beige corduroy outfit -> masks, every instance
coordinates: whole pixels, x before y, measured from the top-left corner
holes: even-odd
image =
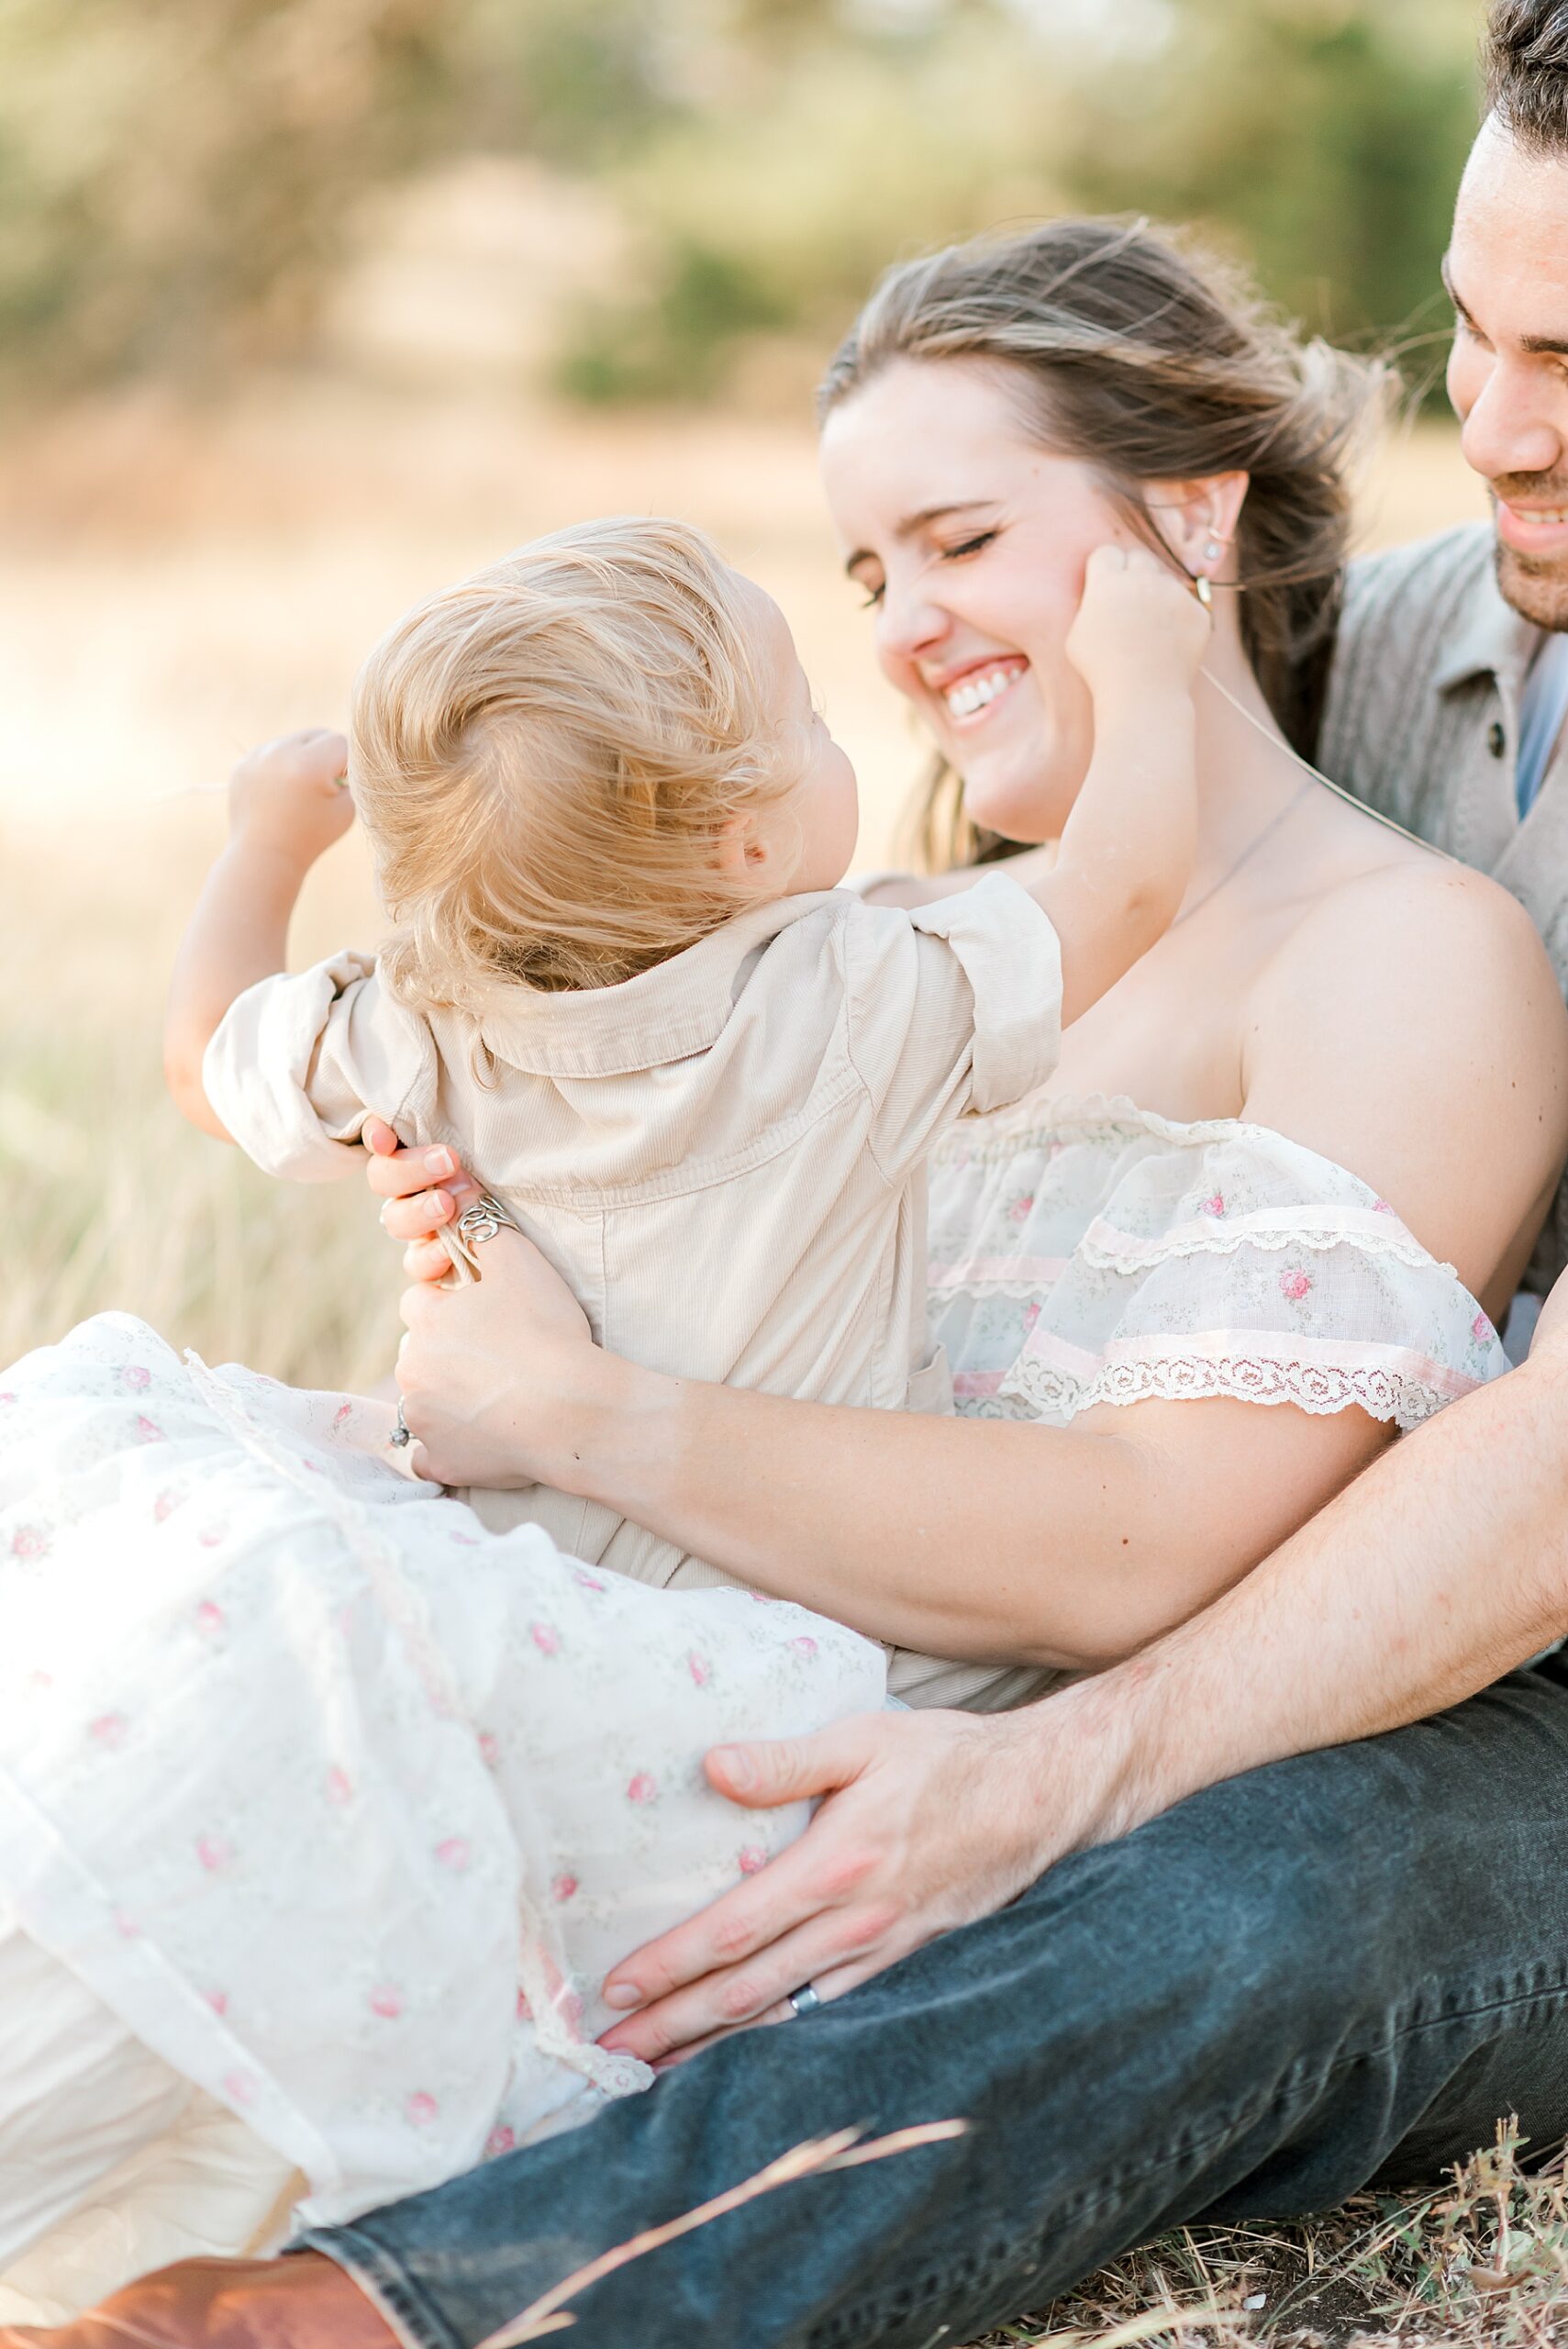
[[[411,1010],[388,995],[367,957],[343,953],[305,973],[265,980],[239,999],[214,1037],[203,1070],[207,1098],[234,1138],[267,1172],[302,1180],[335,1177],[362,1164],[348,1148],[374,1113],[411,1143],[448,1142],[511,1210],[573,1290],[602,1345],[656,1371],[829,1403],[942,1412],[952,1408],[946,1363],[926,1341],[925,1162],[934,1141],[964,1113],[1003,1108],[1045,1082],[1060,1056],[1060,947],[1049,918],[1018,885],[1001,874],[917,912],[871,907],[845,890],[790,898],[746,914],[668,962],[613,988],[550,994],[498,984],[473,1016]],[[539,1486],[463,1495],[493,1529],[539,1522],[567,1553],[660,1586],[724,1585],[732,1578],[590,1501]],[[1037,1674],[896,1653],[889,1660],[892,1693],[927,1704],[1010,1702]]]

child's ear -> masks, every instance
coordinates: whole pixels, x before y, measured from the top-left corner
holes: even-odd
[[[732,882],[755,884],[769,876],[775,859],[776,842],[770,829],[761,821],[757,811],[748,811],[730,819],[717,834],[716,861],[721,873]]]

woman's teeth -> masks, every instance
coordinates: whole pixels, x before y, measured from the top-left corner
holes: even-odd
[[[944,698],[951,714],[956,718],[963,718],[973,714],[996,699],[1010,685],[1020,672],[1017,665],[967,675],[945,692]]]

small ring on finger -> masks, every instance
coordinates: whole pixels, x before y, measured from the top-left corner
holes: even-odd
[[[520,1230],[516,1219],[503,1202],[485,1192],[458,1218],[457,1230],[462,1239],[472,1247],[484,1244],[494,1239],[503,1228]]]
[[[821,2007],[824,2002],[813,1984],[807,1982],[787,1997],[785,2002],[795,2017],[801,2018]]]
[[[389,1448],[402,1449],[407,1446],[413,1439],[406,1420],[403,1399],[400,1396],[397,1405],[395,1428],[387,1440]]]

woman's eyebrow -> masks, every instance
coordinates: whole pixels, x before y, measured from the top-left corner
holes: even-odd
[[[935,522],[951,516],[973,511],[998,504],[997,498],[978,498],[949,502],[921,509],[902,518],[895,527],[894,537],[900,541],[907,540]],[[874,558],[870,550],[859,549],[847,557],[844,567],[851,577],[861,564]]]

